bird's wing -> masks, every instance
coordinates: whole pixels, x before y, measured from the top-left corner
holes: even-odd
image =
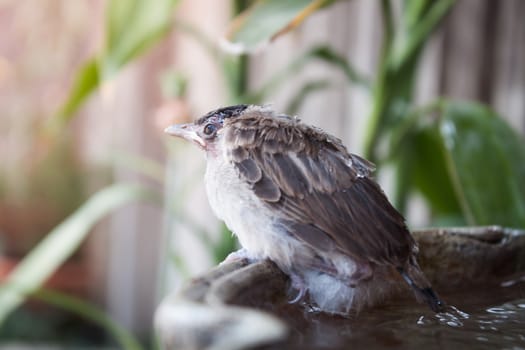
[[[404,219],[392,206],[378,185],[369,177],[374,166],[364,159],[348,153],[340,141],[303,124],[287,125],[256,125],[254,121],[234,124],[226,132],[226,154],[237,170],[240,177],[248,183],[255,194],[270,207],[275,209],[276,216],[287,230],[316,249],[341,252],[359,260],[366,260],[379,264],[404,265],[414,246],[414,242],[404,223]]]

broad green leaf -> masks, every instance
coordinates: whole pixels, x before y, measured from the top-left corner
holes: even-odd
[[[141,186],[118,184],[106,188],[96,193],[76,211],[47,235],[17,266],[6,279],[5,285],[0,288],[0,326],[11,312],[23,302],[27,294],[33,292],[39,288],[66,259],[72,255],[85,238],[95,224],[103,217],[124,204],[141,199],[153,198],[153,193]]]
[[[225,48],[233,53],[243,53],[252,51],[259,48],[283,34],[293,29],[303,22],[305,18],[321,8],[331,4],[335,0],[259,0],[232,21],[226,35],[227,45]]]
[[[447,171],[452,181],[456,193],[468,222],[473,225],[503,225],[511,227],[525,227],[525,141],[501,119],[492,111],[478,104],[470,103],[449,102],[445,103],[443,113],[439,125],[439,132],[442,139],[446,158]]]
[[[456,216],[462,212],[456,196],[447,168],[442,140],[437,127],[433,124],[422,128],[414,133],[411,138],[412,143],[411,148],[414,150],[413,177],[415,187],[425,198],[429,203],[434,217],[439,216]]]

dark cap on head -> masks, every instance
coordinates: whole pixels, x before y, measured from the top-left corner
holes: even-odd
[[[230,106],[214,110],[208,113],[196,121],[196,124],[201,124],[205,122],[208,118],[212,117],[216,117],[220,119],[235,117],[241,114],[245,110],[250,106],[247,104],[240,104],[238,105]]]

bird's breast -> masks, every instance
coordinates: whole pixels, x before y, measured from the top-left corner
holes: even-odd
[[[298,254],[310,254],[309,249],[287,233],[278,222],[278,214],[265,205],[253,192],[249,184],[241,180],[234,167],[230,163],[216,159],[208,159],[205,179],[207,195],[211,207],[217,217],[223,220],[228,227],[239,239],[241,245],[256,259],[269,258],[282,266],[288,266],[292,264],[292,258]]]

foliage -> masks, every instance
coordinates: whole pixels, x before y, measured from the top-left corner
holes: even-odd
[[[73,143],[70,137],[61,137],[49,145],[28,137],[27,143],[34,142],[29,148],[33,151],[27,153],[25,157],[21,157],[20,164],[14,165],[9,169],[0,169],[0,224],[0,232],[5,231],[7,245],[2,250],[3,254],[16,257],[26,252],[48,231],[70,214],[87,198],[85,177],[79,164],[74,155]]]
[[[256,91],[246,91],[239,99],[246,103],[262,103],[268,98],[271,93],[275,93],[284,82],[308,67],[308,64],[315,62],[321,62],[338,70],[346,76],[348,82],[355,84],[365,89],[370,89],[370,82],[365,76],[361,74],[348,62],[343,57],[326,45],[322,45],[313,47],[292,60],[287,66],[273,75]],[[298,96],[292,99],[288,110],[293,110],[294,101],[298,100],[304,92],[299,92]],[[327,87],[326,81],[319,81],[315,82],[309,82],[309,84],[318,86]],[[308,89],[300,89],[304,91]]]
[[[406,138],[404,148],[425,149],[425,153],[417,155],[418,159],[413,164],[415,168],[409,171],[414,174],[418,188],[434,204],[434,211],[440,217],[450,217],[458,214],[452,210],[460,209],[467,224],[474,225],[489,225],[496,224],[513,227],[525,227],[525,184],[522,180],[525,176],[525,144],[519,135],[491,110],[476,103],[440,101],[436,109],[437,117],[432,122],[417,126]]]
[[[421,53],[432,33],[454,4],[454,0],[431,0],[403,1],[399,18],[394,19],[391,0],[381,0],[383,22],[383,42],[375,80],[370,89],[372,109],[365,132],[365,157],[376,163],[379,170],[389,163],[394,166],[396,174],[395,204],[400,211],[405,211],[409,195],[414,191],[422,193],[428,202],[436,224],[461,224],[480,225],[495,224],[520,227],[525,227],[525,186],[522,180],[525,176],[525,142],[506,123],[493,112],[484,107],[474,103],[440,100],[423,107],[415,106],[413,100],[414,83]],[[279,6],[271,1],[254,1],[251,8],[232,22],[228,38],[234,47],[254,48],[274,39],[276,35],[296,26],[298,17],[302,20],[312,12],[305,12],[305,8],[319,9],[320,2],[293,0]],[[351,83],[367,87],[367,80],[352,68],[351,64],[336,56],[323,54],[315,56],[342,67]],[[294,111],[310,93],[330,86],[330,82],[322,80],[307,83],[301,87],[288,108]],[[300,59],[292,64],[264,89],[270,91],[290,74],[295,74],[305,61]],[[281,10],[280,6],[285,7],[279,21],[269,21]],[[329,52],[330,48],[324,48],[322,52]],[[390,147],[385,149],[385,139]],[[263,28],[256,23],[265,23]]]
[[[139,341],[126,329],[119,325],[101,310],[94,305],[79,298],[55,291],[44,289],[40,289],[28,294],[32,299],[39,300],[79,316],[101,327],[113,337],[122,349],[129,350],[142,350],[143,348]]]
[[[113,210],[125,204],[136,200],[153,199],[154,195],[150,191],[138,186],[121,184],[111,186],[96,193],[74,213],[47,235],[17,266],[10,274],[4,284],[0,289],[0,326],[8,315],[23,302],[27,295],[36,292],[58,267],[69,257],[73,254],[95,224],[103,217]]]
[[[231,24],[226,36],[229,43],[226,48],[235,53],[244,53],[253,51],[262,48],[271,41],[301,24],[305,18],[317,10],[328,5],[335,0],[293,0],[289,1],[271,0],[257,1],[248,9],[240,14]]]
[[[171,28],[173,10],[179,1],[175,0],[113,0],[108,2],[106,14],[105,39],[105,49],[89,60],[78,70],[69,96],[57,113],[50,121],[51,130],[56,133],[69,121],[73,118],[77,110],[91,93],[95,91],[103,82],[112,77],[123,67],[141,55],[166,35]]]
[[[257,91],[246,91],[246,56],[230,57],[222,54],[199,30],[179,21],[174,23],[177,29],[188,33],[198,40],[222,67],[231,102],[261,103],[288,78],[296,74],[314,60],[319,60],[337,69],[346,76],[349,84],[355,84],[369,91],[373,107],[366,131],[365,156],[377,163],[379,170],[386,164],[394,164],[397,176],[395,204],[404,211],[409,193],[417,189],[426,198],[436,219],[457,223],[525,226],[525,143],[505,122],[488,109],[477,104],[439,100],[427,106],[413,106],[414,81],[420,56],[426,42],[453,4],[455,0],[404,0],[399,17],[395,22],[390,0],[381,0],[384,32],[384,40],[374,82],[355,70],[352,64],[324,44],[294,58],[286,68],[272,77]],[[138,348],[135,341],[103,315],[76,300],[39,290],[43,283],[64,260],[72,254],[98,220],[118,207],[134,200],[152,199],[149,191],[135,186],[115,185],[97,193],[65,221],[54,229],[23,261],[0,290],[0,324],[29,294],[81,314],[100,324],[119,339],[122,346],[128,349]],[[178,0],[109,0],[107,10],[104,50],[88,60],[78,72],[69,96],[59,112],[51,120],[51,126],[61,129],[70,121],[86,98],[104,82],[159,41],[172,27],[171,13]],[[270,48],[267,43],[298,25],[312,13],[335,2],[331,0],[258,0],[231,23],[227,38],[231,46],[239,52]],[[288,107],[289,112],[295,111],[312,92],[331,87],[330,80],[308,81],[297,90]],[[219,244],[207,246],[219,261],[234,247],[230,232],[224,229]],[[158,180],[161,176],[156,164],[131,156],[120,159],[129,165],[147,163],[146,171]],[[183,265],[176,256],[171,256],[177,265]],[[387,150],[380,140],[387,140]],[[197,229],[202,238],[207,235]]]
[[[118,207],[135,200],[145,200],[158,199],[153,192],[139,186],[118,184],[99,191],[45,237],[17,266],[0,289],[0,326],[15,308],[16,308],[30,295],[82,315],[99,324],[117,339],[125,349],[140,349],[139,345],[126,331],[115,324],[93,306],[68,296],[42,290],[41,286],[62,263],[75,252],[79,245],[83,242],[93,226],[103,217]],[[104,49],[85,62],[76,75],[69,96],[56,114],[49,120],[48,130],[55,134],[61,133],[70,121],[76,116],[76,112],[89,96],[107,80],[111,78],[123,67],[133,61],[167,34],[172,26],[172,12],[179,0],[109,0],[107,4]],[[144,170],[158,179],[159,173],[154,163],[132,156],[118,158],[132,167],[138,163],[148,166]],[[72,187],[63,182],[61,188],[71,192]],[[48,171],[64,171],[59,167],[50,167]],[[62,144],[54,143],[53,146],[66,150]],[[61,136],[52,141],[62,140]]]

